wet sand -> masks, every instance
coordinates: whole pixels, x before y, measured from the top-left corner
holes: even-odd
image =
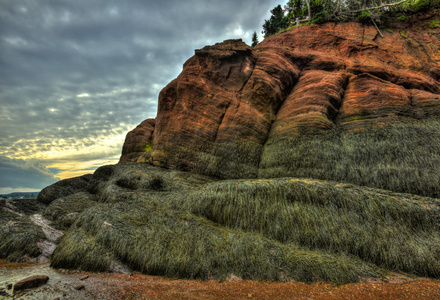
[[[233,277],[224,282],[192,280],[173,280],[162,277],[137,274],[97,273],[63,270],[57,270],[50,268],[49,263],[6,263],[0,260],[0,298],[11,299],[171,299],[331,299],[440,299],[440,280],[435,280],[423,278],[411,278],[396,274],[384,282],[363,279],[364,282],[336,286],[325,283],[295,283],[265,282],[242,280]],[[47,284],[38,288],[26,290],[19,293],[13,298],[6,286],[33,275],[48,275],[50,279]]]

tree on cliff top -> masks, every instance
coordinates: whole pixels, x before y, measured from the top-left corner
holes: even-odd
[[[263,33],[265,38],[278,32],[283,29],[287,28],[289,24],[289,20],[285,13],[284,9],[283,9],[280,4],[273,9],[271,11],[271,15],[272,14],[269,20],[265,20],[265,22],[263,25],[263,29],[262,33]]]
[[[296,18],[303,19],[309,18],[309,23],[321,23],[329,21],[363,21],[380,22],[385,17],[392,16],[403,20],[408,16],[419,11],[437,7],[440,7],[440,0],[289,0],[283,9],[280,4],[271,11],[272,15],[270,19],[265,21],[263,28],[263,33],[265,38],[289,27],[295,24]]]
[[[254,47],[259,43],[257,35],[258,34],[254,31],[252,38],[252,47]]]

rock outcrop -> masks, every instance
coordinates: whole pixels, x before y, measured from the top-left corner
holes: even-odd
[[[124,143],[122,151],[121,162],[136,161],[146,152],[152,149],[152,144],[155,121],[154,119],[147,119],[140,124],[134,129],[127,134],[125,143]]]
[[[287,176],[297,176],[296,167],[278,167],[278,172],[268,171],[277,167],[265,159],[277,153],[279,161],[292,161],[294,157],[279,152],[280,141],[292,143],[301,137],[336,132],[343,134],[352,134],[393,124],[414,124],[414,121],[440,115],[440,55],[439,51],[440,29],[428,29],[428,25],[435,16],[431,15],[404,28],[401,23],[383,31],[381,38],[376,28],[358,23],[331,23],[294,28],[266,39],[253,49],[240,40],[230,40],[195,51],[195,55],[185,63],[182,73],[162,90],[159,96],[158,114],[156,118],[147,120],[127,135],[121,162],[134,161],[201,173],[222,178],[253,178]],[[311,175],[316,178],[340,180],[336,178]]]
[[[92,176],[91,174],[87,174],[82,176],[71,178],[64,180],[58,182],[43,189],[38,195],[37,200],[42,203],[47,205],[56,199],[60,197],[66,196],[71,194],[79,192],[86,191],[88,183]]]
[[[39,287],[47,283],[49,279],[50,278],[46,275],[33,275],[35,276],[28,277],[21,280],[14,284],[14,292],[19,291],[26,289]]]

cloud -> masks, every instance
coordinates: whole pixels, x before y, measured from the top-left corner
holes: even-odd
[[[31,161],[27,161],[16,159],[11,159],[0,156],[0,189],[10,188],[11,189],[20,189],[25,188],[36,189],[38,190],[43,188],[48,185],[55,183],[58,179],[53,173],[40,163]]]
[[[37,159],[49,167],[50,163],[44,161],[65,152],[64,157],[70,157],[72,151],[86,154],[97,143],[100,152],[110,155],[113,163],[117,162],[115,147],[121,147],[126,133],[145,119],[156,116],[158,95],[161,89],[180,73],[184,62],[194,54],[193,50],[231,38],[244,38],[249,45],[253,31],[260,32],[264,19],[269,17],[270,11],[279,2],[263,0],[215,0],[159,1],[129,0],[76,0],[38,1],[28,0],[14,1],[0,0],[0,99],[2,108],[0,112],[0,156],[16,159]],[[113,141],[106,145],[105,137],[114,137],[118,142]],[[89,160],[96,161],[92,154]],[[110,148],[106,153],[105,146]]]

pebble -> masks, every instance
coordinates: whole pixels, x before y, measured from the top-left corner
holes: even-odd
[[[77,285],[79,286],[74,286],[74,289],[79,290],[84,290],[85,288],[85,286],[83,285]]]

